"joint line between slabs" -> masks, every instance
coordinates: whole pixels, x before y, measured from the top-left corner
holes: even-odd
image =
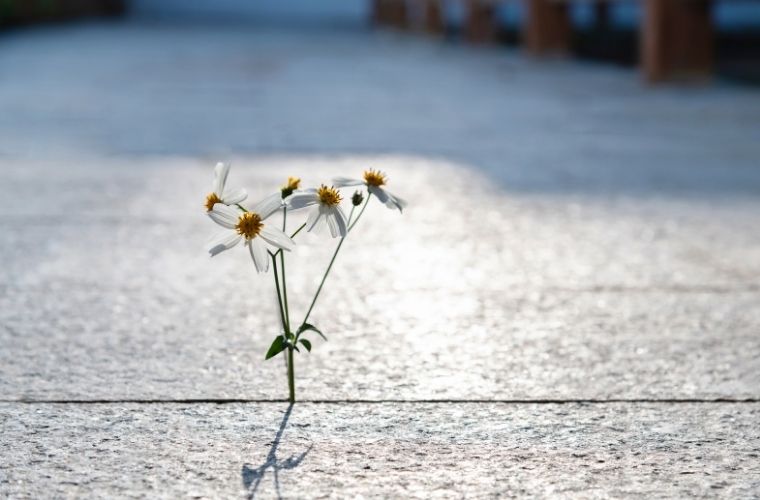
[[[551,405],[574,404],[599,405],[612,404],[745,404],[760,403],[760,398],[611,398],[609,399],[452,399],[314,399],[296,401],[302,404],[437,404],[493,404],[516,405]],[[218,405],[231,404],[271,404],[288,403],[287,399],[208,398],[207,398],[189,399],[89,399],[85,400],[71,399],[0,399],[1,404],[23,404],[27,405],[44,404],[73,405],[139,404],[214,404]]]

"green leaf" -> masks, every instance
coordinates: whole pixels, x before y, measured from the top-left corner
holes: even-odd
[[[281,352],[286,349],[287,345],[282,335],[278,335],[272,343],[266,355],[265,360],[267,360],[275,356]]]
[[[298,330],[298,334],[300,334],[305,331],[310,330],[315,332],[318,334],[326,341],[327,339],[323,333],[313,325],[309,324],[310,323],[305,323],[300,326]]]
[[[300,339],[300,343],[310,352],[312,347],[311,344],[311,342],[306,339]]]

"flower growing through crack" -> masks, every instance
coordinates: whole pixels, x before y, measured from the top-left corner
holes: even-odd
[[[306,222],[306,231],[319,230],[326,224],[333,238],[340,236],[344,237],[347,233],[347,219],[340,206],[342,199],[335,187],[328,187],[324,184],[318,189],[308,189],[295,191],[287,200],[288,206],[294,210],[311,207]]]
[[[279,208],[279,204],[275,206],[266,199],[249,211],[242,211],[221,203],[216,203],[208,214],[212,220],[226,229],[212,240],[209,247],[209,252],[212,257],[235,246],[242,240],[247,247],[258,273],[267,272],[269,265],[269,255],[266,243],[283,250],[290,251],[296,244],[284,232],[270,224],[263,222]]]
[[[343,177],[338,177],[333,180],[335,186],[340,187],[363,185],[367,187],[369,193],[374,195],[390,209],[398,208],[401,212],[407,205],[406,201],[390,193],[384,187],[387,183],[387,176],[379,170],[370,169],[363,172],[363,179],[355,179]]]
[[[385,190],[386,176],[379,171],[372,170],[364,171],[364,180],[336,179],[336,186],[361,185],[367,186],[367,193],[362,187],[354,193],[350,200],[351,208],[347,219],[341,207],[342,198],[335,186],[322,185],[317,189],[300,189],[301,180],[296,177],[288,177],[287,182],[249,210],[240,203],[247,197],[244,190],[226,190],[225,186],[230,167],[221,163],[216,165],[213,192],[206,197],[206,208],[208,216],[225,229],[211,240],[209,250],[212,257],[235,246],[242,241],[247,246],[257,272],[268,272],[271,259],[280,320],[280,333],[275,337],[265,355],[265,359],[270,359],[283,352],[286,362],[290,404],[296,401],[294,352],[311,351],[314,334],[327,341],[326,336],[310,322],[311,314],[348,234],[361,218],[373,195],[390,207],[402,210],[406,203]],[[313,230],[328,226],[333,237],[340,237],[302,320],[296,320],[289,304],[286,267],[286,252],[294,248],[294,238],[304,229]],[[295,210],[309,208],[307,218],[288,236],[289,209]],[[282,218],[275,217],[277,226],[268,218],[280,211]]]
[[[226,183],[230,168],[229,164],[218,162],[215,167],[215,175],[212,187],[213,191],[206,196],[205,207],[207,212],[211,212],[214,206],[219,203],[226,205],[235,205],[240,203],[247,198],[247,194],[245,190],[241,188],[237,189],[225,189]]]

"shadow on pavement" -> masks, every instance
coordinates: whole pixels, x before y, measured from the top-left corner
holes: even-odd
[[[248,494],[247,498],[254,499],[262,480],[265,475],[267,470],[271,468],[273,473],[275,489],[278,498],[282,498],[282,494],[280,489],[279,476],[279,471],[293,469],[299,466],[314,445],[310,445],[304,452],[299,455],[293,455],[283,461],[279,461],[276,453],[294,405],[290,404],[284,415],[277,433],[273,441],[265,462],[257,468],[253,468],[247,464],[242,465],[241,475],[244,487]]]

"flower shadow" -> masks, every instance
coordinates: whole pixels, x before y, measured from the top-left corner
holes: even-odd
[[[248,499],[254,499],[264,477],[268,469],[272,471],[277,498],[281,499],[282,495],[280,487],[279,475],[280,471],[294,469],[299,466],[311,449],[313,444],[300,454],[291,456],[284,460],[279,460],[277,456],[277,451],[281,441],[282,436],[287,425],[293,406],[291,402],[283,416],[282,421],[264,463],[256,468],[251,467],[249,464],[243,464],[241,472],[242,480]]]

